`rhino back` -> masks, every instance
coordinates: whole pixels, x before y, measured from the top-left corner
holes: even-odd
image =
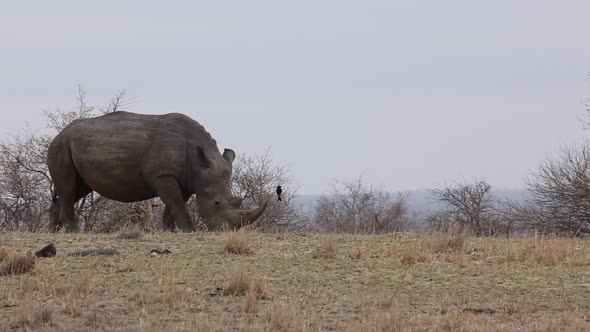
[[[152,183],[159,176],[168,176],[183,177],[187,168],[186,161],[187,139],[194,140],[204,139],[193,136],[196,121],[180,115],[143,115],[124,112],[117,112],[96,118],[79,120],[74,122],[60,134],[70,150],[75,168],[85,182],[95,191],[106,197],[121,201],[136,201],[155,197]],[[206,139],[200,143],[207,144],[211,143]],[[197,136],[208,134],[197,133]]]

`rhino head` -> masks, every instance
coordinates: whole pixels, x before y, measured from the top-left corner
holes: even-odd
[[[267,206],[267,202],[257,209],[251,210],[241,210],[242,199],[232,196],[231,189],[232,163],[235,159],[235,151],[226,148],[221,156],[218,151],[210,152],[199,149],[200,161],[198,169],[194,170],[198,175],[194,184],[199,212],[204,224],[206,224],[210,230],[218,230],[226,228],[233,229],[237,229],[243,226],[250,224],[259,218],[263,213]]]

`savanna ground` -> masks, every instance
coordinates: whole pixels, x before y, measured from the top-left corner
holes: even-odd
[[[584,240],[524,238],[515,240],[465,237],[461,234],[328,235],[283,233],[270,234],[257,232],[176,234],[170,233],[108,235],[92,234],[50,234],[15,232],[0,232],[0,274],[18,254],[39,249],[49,243],[55,243],[58,251],[57,258],[37,259],[32,272],[13,276],[0,276],[0,330],[29,329],[33,330],[216,331],[395,331],[399,330],[438,331],[563,331],[590,330],[590,244]],[[67,257],[67,253],[80,249],[115,247],[121,255],[109,257]],[[172,255],[150,256],[150,249],[171,249]]]

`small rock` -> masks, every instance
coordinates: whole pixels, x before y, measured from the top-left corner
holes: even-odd
[[[49,244],[35,253],[35,256],[38,257],[48,258],[55,257],[57,253],[57,252],[56,248],[54,244]]]
[[[152,249],[150,253],[151,254],[155,253],[159,255],[168,255],[173,253],[170,250],[166,249],[167,250]]]

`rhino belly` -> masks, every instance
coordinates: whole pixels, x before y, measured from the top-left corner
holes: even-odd
[[[149,149],[149,143],[141,144],[137,142],[133,144],[122,142],[108,144],[104,141],[100,144],[88,141],[71,144],[72,158],[77,171],[86,184],[94,191],[107,198],[123,202],[133,202],[145,200],[156,196],[149,184],[149,180],[144,178],[147,153]]]

